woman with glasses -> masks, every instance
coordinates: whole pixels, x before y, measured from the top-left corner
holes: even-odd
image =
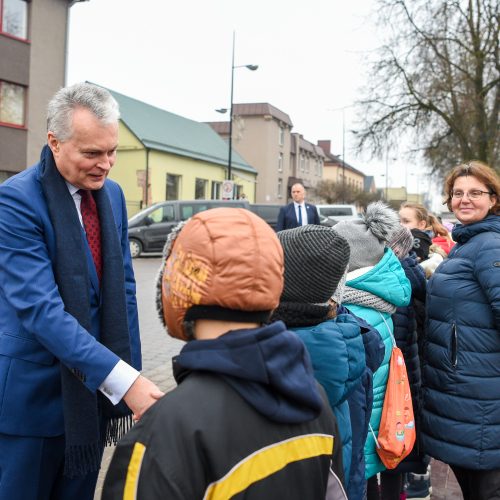
[[[498,174],[484,163],[474,161],[454,167],[445,182],[446,204],[460,222],[451,233],[456,244],[448,257],[437,269],[429,281],[427,289],[427,336],[424,349],[422,438],[425,451],[430,455],[450,465],[458,480],[465,500],[485,500],[500,499],[500,215],[500,180]]]

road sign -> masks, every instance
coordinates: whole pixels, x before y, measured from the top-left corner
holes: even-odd
[[[230,180],[224,180],[222,184],[222,199],[226,200],[233,199],[234,195],[234,181]]]

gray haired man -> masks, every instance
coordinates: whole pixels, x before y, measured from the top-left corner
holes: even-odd
[[[108,91],[94,85],[82,83],[60,89],[49,103],[47,145],[43,148],[39,163],[3,183],[0,187],[0,368],[0,498],[31,500],[65,499],[92,500],[104,444],[116,441],[128,427],[133,417],[137,420],[162,394],[154,384],[140,375],[141,356],[134,276],[128,246],[126,209],[122,189],[107,177],[115,161],[118,142],[118,105]]]

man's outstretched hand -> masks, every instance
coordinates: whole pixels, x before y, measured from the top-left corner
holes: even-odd
[[[127,405],[132,410],[134,421],[138,422],[148,408],[154,404],[157,400],[161,398],[164,394],[153,382],[141,375],[135,380],[135,381],[126,393],[123,399]]]

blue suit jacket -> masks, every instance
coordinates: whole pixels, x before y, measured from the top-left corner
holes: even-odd
[[[280,208],[279,212],[277,226],[276,230],[279,231],[287,229],[291,229],[300,226],[297,219],[297,215],[294,204],[293,202]],[[306,213],[307,211],[308,224],[313,224],[320,225],[319,215],[316,206],[305,202]]]
[[[53,262],[56,250],[54,230],[50,220],[40,182],[40,166],[36,165],[2,183],[0,189],[0,434],[44,437],[64,434],[62,404],[60,362],[83,373],[84,385],[94,393],[120,359],[99,341],[99,312],[100,296],[98,279],[90,251],[87,244],[87,258],[90,278],[88,287],[91,316],[91,332],[87,331],[65,310],[53,275]],[[123,254],[128,323],[131,342],[132,365],[138,370],[141,366],[141,358],[135,283],[129,250],[125,201],[120,187],[114,181],[106,180],[104,188],[108,193]]]

